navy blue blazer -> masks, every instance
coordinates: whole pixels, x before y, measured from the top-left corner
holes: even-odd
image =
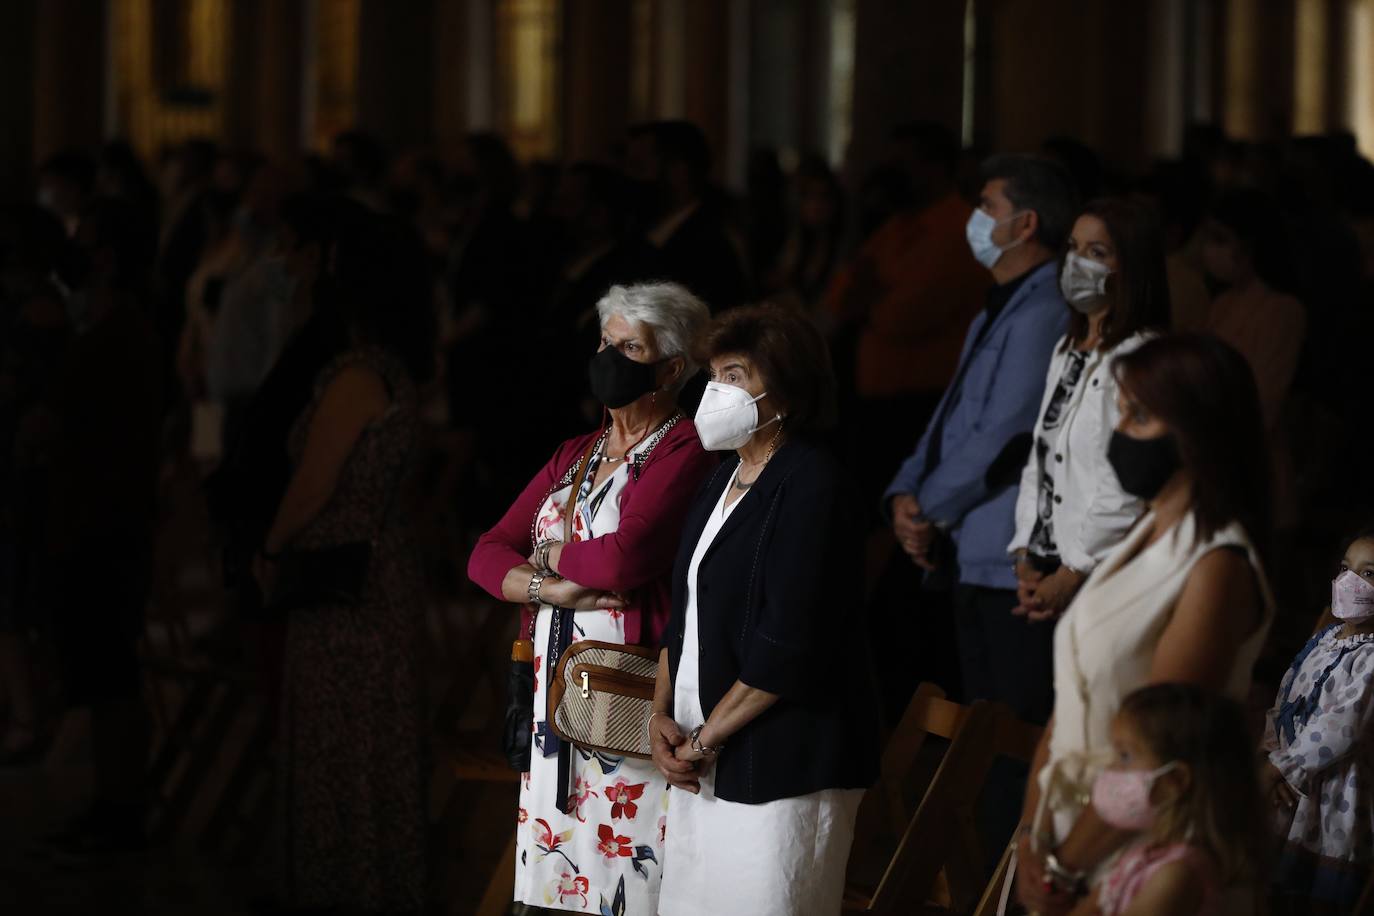
[[[736,506],[702,560],[696,584],[701,706],[706,717],[736,681],[780,696],[779,701],[729,739],[716,762],[715,791],[721,799],[742,803],[761,803],[830,788],[865,788],[877,777],[878,709],[866,617],[861,613],[863,572],[861,515],[834,459],[818,447],[799,441],[783,444]],[[721,465],[703,487],[686,520],[672,579],[673,611],[663,640],[674,682],[683,649],[688,569],[708,518],[740,462],[734,456]]]

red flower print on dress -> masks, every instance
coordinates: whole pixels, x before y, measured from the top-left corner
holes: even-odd
[[[632,820],[636,817],[638,807],[635,803],[644,793],[647,783],[631,785],[622,777],[606,789],[606,799],[612,803],[611,816],[613,820],[625,817]]]
[[[614,830],[611,826],[602,824],[598,828],[598,849],[610,862],[617,857],[631,857],[636,853],[630,837],[616,835]]]
[[[550,855],[556,854],[562,857],[576,871],[580,871],[577,866],[568,856],[561,846],[569,841],[574,833],[573,829],[569,829],[555,835],[548,823],[544,818],[538,818],[531,827],[537,849],[541,854],[541,860]]]
[[[560,540],[564,521],[563,505],[551,500],[550,510],[540,517],[537,524],[536,541],[542,541],[550,538],[551,532],[554,539]]]
[[[520,806],[518,809],[518,815],[517,820],[518,824],[525,824],[528,820],[528,810]]]
[[[552,883],[545,895],[546,902],[562,904],[570,898],[581,898],[581,907],[585,909],[589,902],[587,895],[590,888],[590,883],[587,877],[564,872],[561,876]]]
[[[579,822],[585,823],[585,818],[582,809],[589,797],[599,797],[597,792],[592,790],[592,783],[578,775],[575,779],[574,787],[569,794],[569,802],[574,814]]]
[[[537,693],[539,689],[539,675],[542,663],[542,656],[536,655],[533,664],[533,672],[534,676],[533,681],[533,692]]]
[[[623,612],[617,609],[608,609],[606,612],[610,620],[614,623],[618,623],[623,617]]]
[[[660,817],[658,824],[658,841],[660,845],[664,844],[666,841],[666,817]]]

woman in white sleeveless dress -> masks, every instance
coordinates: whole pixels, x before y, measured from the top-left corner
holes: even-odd
[[[1022,903],[1042,916],[1067,912],[1089,878],[1131,836],[1104,825],[1088,803],[1094,778],[1112,758],[1108,725],[1125,695],[1149,683],[1191,681],[1243,701],[1274,612],[1258,548],[1267,534],[1269,481],[1260,410],[1252,376],[1241,356],[1212,338],[1175,336],[1155,339],[1117,362],[1123,418],[1109,446],[1109,459],[1124,489],[1149,501],[1150,510],[1088,580],[1058,626],[1055,641],[1055,708],[1037,752],[1017,837],[1017,888]]]

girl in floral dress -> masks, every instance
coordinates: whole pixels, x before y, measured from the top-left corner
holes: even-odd
[[[1285,839],[1276,871],[1276,912],[1313,913],[1347,911],[1359,898],[1374,858],[1374,735],[1370,729],[1374,695],[1374,529],[1369,529],[1349,543],[1333,583],[1331,611],[1337,622],[1320,630],[1302,649],[1282,681],[1276,702],[1267,717],[1261,778]]]

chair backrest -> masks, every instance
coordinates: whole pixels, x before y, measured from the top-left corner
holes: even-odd
[[[967,714],[967,709],[944,698],[944,692],[937,686],[927,682],[919,685],[897,727],[888,738],[881,758],[878,783],[865,795],[857,820],[856,833],[871,836],[885,827],[895,836],[900,836],[913,813],[905,798],[905,788],[927,737],[931,735],[951,741],[959,731]]]
[[[994,740],[998,708],[980,701],[966,708],[942,700],[931,704],[931,712],[944,720],[933,724],[953,725],[951,742],[915,813],[907,821],[896,849],[868,905],[867,912],[882,914],[918,912],[928,900],[941,872],[946,870],[952,907],[957,910],[972,906],[965,881],[960,880],[965,871],[982,872],[973,819],[974,807],[994,755]],[[927,734],[938,734],[933,727]]]
[[[1004,756],[1026,763],[1031,763],[1044,731],[1042,727],[1023,722],[1007,712],[998,723],[994,740],[994,750],[997,755]],[[974,912],[974,916],[995,916],[999,907],[1003,890],[1011,864],[1012,847],[1008,846],[1002,853],[998,865],[986,886]]]
[[[916,804],[908,801],[913,791],[925,791],[914,778],[920,752],[929,735],[952,741],[962,727],[968,713],[967,709],[944,698],[943,690],[932,683],[923,683],[918,686],[900,722],[887,739],[880,762],[878,781],[865,794],[857,816],[848,872],[851,888],[848,908],[852,911],[865,911],[868,907],[872,889],[880,879],[897,841],[903,836]]]

